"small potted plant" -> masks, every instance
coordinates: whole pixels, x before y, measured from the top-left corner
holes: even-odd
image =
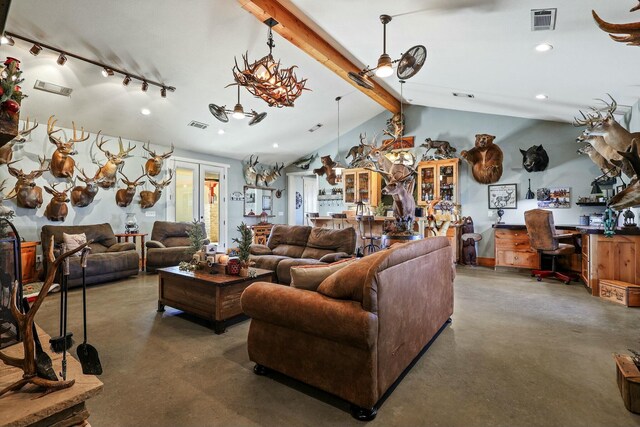
[[[248,277],[250,262],[249,263],[250,253],[250,246],[252,243],[253,238],[251,228],[243,222],[236,228],[240,234],[240,238],[234,238],[233,242],[238,244],[238,257],[241,264],[240,275],[244,277]]]
[[[204,262],[206,265],[206,259],[204,246],[207,242],[208,244],[205,230],[201,222],[193,221],[192,225],[187,232],[190,242],[190,246],[187,248],[186,253],[192,256],[192,263],[198,266],[198,269]]]

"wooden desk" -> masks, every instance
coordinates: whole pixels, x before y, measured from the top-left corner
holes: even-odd
[[[0,397],[0,426],[9,426],[13,427],[33,425],[37,426],[64,425],[85,425],[89,413],[85,405],[85,401],[102,392],[103,384],[98,378],[92,375],[84,375],[78,361],[67,353],[67,379],[75,379],[76,383],[72,387],[55,392],[39,398],[41,391],[30,385],[25,387],[19,392],[13,392]],[[23,373],[20,369],[8,366],[0,362],[0,390],[21,378]],[[18,343],[3,350],[10,356],[22,357],[23,353],[22,343]],[[62,354],[49,353],[53,363],[54,369],[58,374],[61,370]],[[42,342],[47,343],[50,337],[42,329],[38,328],[38,332]]]
[[[142,271],[146,271],[146,267],[145,244],[145,239],[148,233],[119,233],[115,235],[119,244],[123,237],[125,242],[129,242],[129,238],[132,238],[133,243],[137,245],[137,237],[141,237],[140,250],[141,257],[140,260],[140,268]]]

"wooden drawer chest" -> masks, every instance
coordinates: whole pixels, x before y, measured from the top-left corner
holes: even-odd
[[[253,233],[253,243],[256,244],[266,245],[270,234],[271,229],[273,226],[273,224],[259,224],[251,226]]]
[[[630,283],[621,281],[605,279],[601,279],[599,282],[599,290],[601,298],[629,307],[636,307],[640,306],[640,286]]]
[[[497,228],[494,230],[495,262],[496,266],[514,267],[532,269],[538,269],[540,266],[540,256],[538,252],[531,248],[529,238],[525,229],[503,229]]]

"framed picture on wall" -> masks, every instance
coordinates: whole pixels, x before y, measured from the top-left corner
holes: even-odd
[[[488,205],[489,209],[517,209],[517,184],[503,184],[499,185],[488,185]]]
[[[538,208],[544,209],[571,208],[571,187],[556,187],[554,188],[541,188],[537,190],[537,202]]]

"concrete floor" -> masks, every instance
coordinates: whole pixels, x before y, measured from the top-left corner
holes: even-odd
[[[567,286],[549,280],[539,284],[527,275],[479,268],[459,268],[455,286],[455,309],[452,326],[446,328],[381,407],[371,426],[640,426],[640,417],[627,412],[617,390],[612,352],[626,352],[627,348],[640,349],[640,309],[630,309],[591,297],[579,283]],[[201,322],[170,308],[163,314],[156,313],[157,275],[142,275],[137,278],[89,288],[89,342],[98,348],[104,369],[104,393],[88,402],[92,426],[277,426],[364,425],[350,417],[344,402],[283,377],[261,377],[254,375],[246,352],[247,320],[231,326],[224,335],[216,335]],[[47,298],[36,319],[47,332],[56,335],[58,322],[58,295]],[[70,327],[78,344],[82,338],[80,288],[70,291]]]

